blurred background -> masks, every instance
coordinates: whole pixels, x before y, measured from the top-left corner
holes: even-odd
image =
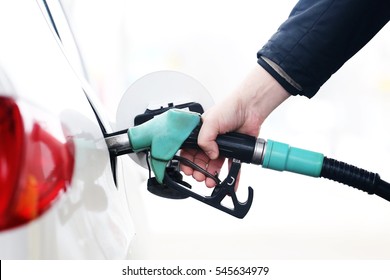
[[[247,185],[253,186],[255,193],[252,209],[243,220],[238,220],[189,199],[181,201],[170,201],[148,194],[145,184],[131,191],[143,207],[141,215],[134,209],[139,228],[133,254],[135,258],[183,258],[300,259],[348,258],[367,259],[390,258],[390,204],[382,199],[324,179],[314,179],[292,174],[270,171],[254,166],[243,166],[238,196],[245,201]],[[115,125],[117,107],[123,94],[132,83],[146,74],[161,70],[173,70],[182,72],[195,78],[206,87],[217,103],[232,91],[256,64],[256,53],[287,17],[296,1],[290,0],[265,1],[261,0],[234,1],[230,0],[197,1],[117,0],[62,0],[87,68],[88,79],[106,108],[111,122]],[[390,181],[389,156],[390,152],[390,27],[388,24],[373,40],[325,84],[314,98],[293,97],[279,107],[266,121],[261,130],[261,137],[288,143],[294,146],[324,153],[327,156],[379,173],[384,180]]]

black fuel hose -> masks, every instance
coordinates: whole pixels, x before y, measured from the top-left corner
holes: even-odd
[[[320,175],[320,177],[326,178],[355,188],[368,193],[369,194],[375,194],[385,199],[386,200],[390,201],[390,184],[386,182],[381,179],[378,173],[374,173],[340,161],[335,160],[330,158],[324,157],[322,168]]]

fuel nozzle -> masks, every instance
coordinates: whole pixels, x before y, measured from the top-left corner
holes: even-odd
[[[222,183],[217,185],[216,190],[227,189],[227,191],[219,191],[217,196],[204,197],[190,191],[188,187],[182,188],[177,180],[173,180],[167,172],[168,163],[172,161],[179,149],[183,148],[200,149],[197,143],[201,124],[200,115],[183,110],[173,109],[165,112],[140,125],[106,137],[106,142],[112,154],[119,155],[126,153],[138,152],[146,150],[150,152],[150,159],[152,168],[158,183],[166,184],[182,193],[228,213],[242,218],[248,211],[252,201],[253,190],[249,187],[249,197],[245,203],[240,203],[235,196],[233,182],[235,182],[241,162],[264,166],[264,168],[280,171],[286,171],[313,177],[321,177],[333,180],[353,187],[371,194],[376,194],[390,202],[390,184],[380,179],[379,175],[351,165],[326,157],[321,153],[293,147],[285,143],[263,139],[235,132],[219,135],[216,140],[221,156],[235,160],[235,170],[230,172],[228,176]],[[232,210],[220,205],[222,198],[228,196],[232,197],[236,209]]]

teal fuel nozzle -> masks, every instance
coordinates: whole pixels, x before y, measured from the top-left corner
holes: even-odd
[[[150,150],[151,159],[150,160],[152,169],[159,183],[163,182],[166,167],[168,163],[174,156],[192,132],[200,123],[200,114],[181,110],[172,109],[164,113],[154,117],[152,121],[145,122],[144,124],[130,128],[127,133],[131,143],[132,149],[136,152],[146,150]]]
[[[162,182],[164,178],[165,170],[167,164],[182,146],[183,147],[200,149],[197,144],[197,139],[200,127],[200,116],[201,115],[183,110],[172,109],[160,115],[154,117],[152,121],[145,122],[141,125],[130,128],[127,132],[131,143],[132,149],[137,152],[149,149],[151,157],[151,166],[158,182]],[[257,139],[254,137],[238,133],[230,133],[218,136],[217,141],[221,155],[230,158],[234,158],[243,162],[261,165],[265,168],[280,171],[287,171],[314,177],[319,177],[321,172],[324,157],[323,154],[293,147],[287,144],[271,140]]]

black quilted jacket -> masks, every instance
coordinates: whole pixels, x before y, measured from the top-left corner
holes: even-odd
[[[311,98],[330,77],[334,73],[350,58],[362,48],[390,19],[390,0],[300,0],[292,11],[288,19],[281,25],[277,31],[257,54],[259,64],[264,68],[292,95],[303,95]]]

